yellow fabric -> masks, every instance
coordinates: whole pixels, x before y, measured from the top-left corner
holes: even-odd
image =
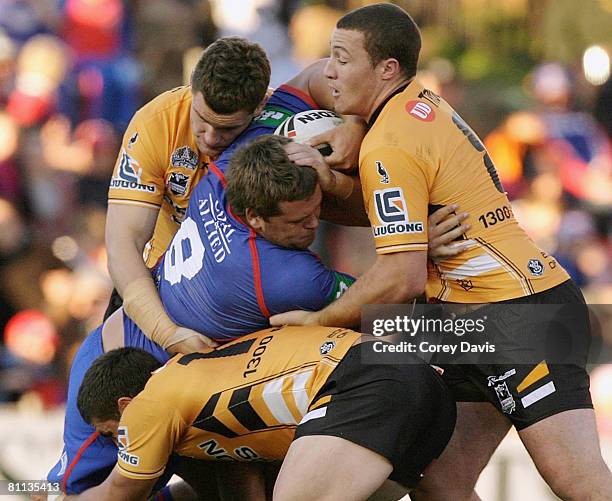
[[[126,313],[142,330],[148,337],[164,348],[179,341],[174,338],[174,334],[178,326],[168,317],[160,300],[158,291],[151,278],[142,277],[129,283],[125,289],[123,295],[123,306]]]
[[[190,121],[191,87],[180,87],[159,95],[135,114],[124,136],[109,188],[109,203],[136,204],[160,209],[153,237],[145,249],[145,259],[147,266],[152,267],[163,253],[177,230],[184,216],[191,191],[206,171],[208,157],[200,155],[191,130]]]
[[[287,327],[268,329],[240,338],[208,354],[177,355],[153,375],[142,392],[132,400],[121,417],[120,427],[128,438],[119,454],[118,464],[120,473],[129,478],[154,478],[160,476],[171,452],[184,456],[210,460],[231,458],[235,460],[266,459],[283,459],[299,422],[307,412],[312,400],[360,334],[349,330],[316,326],[302,327]]]
[[[549,289],[568,279],[568,275],[553,257],[542,252],[527,235],[514,218],[507,196],[496,187],[494,172],[484,162],[489,158],[480,140],[443,99],[413,81],[408,87],[389,101],[365,137],[360,150],[360,174],[366,209],[373,229],[378,254],[427,249],[427,215],[437,207],[458,203],[460,212],[469,211],[471,228],[467,234],[471,247],[460,255],[429,265],[426,293],[428,297],[443,301],[472,303],[493,302],[529,295]]]
[[[536,382],[543,378],[549,374],[549,370],[546,361],[542,361],[529,373],[517,387],[517,391],[521,392]]]

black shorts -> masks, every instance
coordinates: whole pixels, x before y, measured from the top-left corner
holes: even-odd
[[[491,364],[481,363],[468,365],[448,364],[439,364],[444,370],[443,378],[458,402],[476,402],[489,401],[501,412],[505,414],[519,431],[543,419],[567,410],[593,407],[589,390],[589,377],[583,363],[558,364],[543,361],[533,363],[513,362],[509,360],[507,364]],[[584,298],[573,282],[569,280],[549,290],[537,294],[502,302],[508,304],[584,304]],[[517,324],[521,332],[516,334],[521,336],[530,335],[537,339],[550,333],[540,331],[542,324],[534,318],[531,331],[525,331],[526,319],[521,319]],[[509,322],[503,335],[507,340],[513,337],[513,326]],[[588,343],[584,343],[585,352],[580,357],[586,362]],[[484,310],[477,310],[482,316]],[[589,330],[588,325],[583,328]]]
[[[362,363],[360,345],[352,347],[315,398],[307,414],[297,428],[295,438],[311,435],[328,435],[342,438],[369,449],[387,458],[394,468],[389,478],[407,487],[415,487],[427,465],[441,454],[451,437],[456,421],[456,405],[448,389],[438,374],[428,365],[416,358],[412,363],[399,365]]]

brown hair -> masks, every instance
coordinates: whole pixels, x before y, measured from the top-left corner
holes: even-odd
[[[315,190],[318,182],[317,173],[313,168],[305,166],[299,166],[290,161],[282,146],[291,140],[281,136],[264,135],[237,150],[232,156],[226,177],[227,181],[227,187],[226,191],[227,199],[233,210],[239,217],[244,218],[247,207],[251,208],[257,215],[266,218],[280,214],[280,210],[278,206],[280,202],[303,200],[311,196]]]
[[[253,112],[265,97],[270,79],[270,63],[264,50],[258,44],[239,37],[225,37],[217,40],[205,49],[197,63],[191,77],[192,93],[201,92],[207,105],[216,113],[223,114],[229,114],[241,111]]]
[[[337,23],[336,29],[360,31],[365,37],[365,48],[370,58],[372,66],[376,66],[380,61],[390,58],[397,59],[405,77],[410,78],[416,75],[418,60],[421,47],[421,36],[417,25],[408,13],[396,5],[379,3],[365,6],[352,11],[343,16]]]

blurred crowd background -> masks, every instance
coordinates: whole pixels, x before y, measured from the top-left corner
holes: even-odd
[[[307,64],[328,54],[329,36],[337,19],[347,10],[372,2],[353,0],[0,0],[0,402],[15,402],[20,406],[49,409],[62,404],[71,359],[85,335],[100,323],[111,291],[103,242],[107,188],[122,134],[135,110],[159,93],[184,83],[202,48],[219,36],[237,34],[258,41],[268,51],[273,67],[272,86],[279,85]],[[407,0],[394,2],[408,9],[422,29],[423,47],[419,78],[449,101],[484,140],[523,227],[545,251],[555,255],[581,287],[590,303],[612,304],[612,81],[609,77],[612,46],[612,0],[524,0]],[[315,248],[331,265],[358,276],[374,257],[369,229],[346,229],[323,224]],[[609,366],[600,366],[593,375],[593,392],[608,421],[601,426],[612,434],[612,374]],[[600,319],[612,346],[612,308],[606,308]]]

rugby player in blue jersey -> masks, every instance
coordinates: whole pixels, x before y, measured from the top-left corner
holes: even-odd
[[[254,121],[220,157],[193,192],[185,219],[157,269],[156,276],[161,297],[168,314],[176,323],[206,334],[212,339],[223,342],[268,326],[268,317],[272,314],[298,308],[316,310],[333,300],[353,282],[351,277],[327,268],[307,248],[312,242],[318,221],[322,194],[317,182],[317,173],[308,167],[296,168],[279,149],[265,143],[261,155],[276,153],[280,171],[266,173],[267,187],[279,185],[285,189],[275,201],[269,192],[260,198],[266,202],[262,206],[250,205],[243,199],[233,212],[226,200],[226,185],[229,185],[229,195],[244,194],[245,188],[240,186],[245,180],[226,172],[233,152],[241,144],[273,131],[281,121],[291,114],[317,107],[306,92],[310,87],[306,73],[272,93],[262,115]],[[143,347],[163,363],[168,357],[165,351],[144,336],[135,324],[120,310],[87,338],[76,357],[71,372],[65,427],[65,447],[61,459],[49,474],[49,480],[62,482],[66,492],[77,493],[99,483],[108,475],[116,460],[117,449],[111,440],[97,435],[92,427],[83,421],[76,407],[76,395],[84,373],[93,361],[105,351],[122,346]],[[361,198],[357,187],[338,185],[340,198]],[[444,243],[455,238],[459,228],[445,235],[439,242]],[[436,215],[432,221],[437,222],[450,212],[450,208]],[[439,226],[440,234],[456,222],[452,220]],[[252,183],[247,190],[250,195],[261,189]],[[234,161],[233,172],[240,175],[240,164]],[[295,172],[291,182],[287,183],[289,168]],[[442,246],[442,252],[450,251]]]

